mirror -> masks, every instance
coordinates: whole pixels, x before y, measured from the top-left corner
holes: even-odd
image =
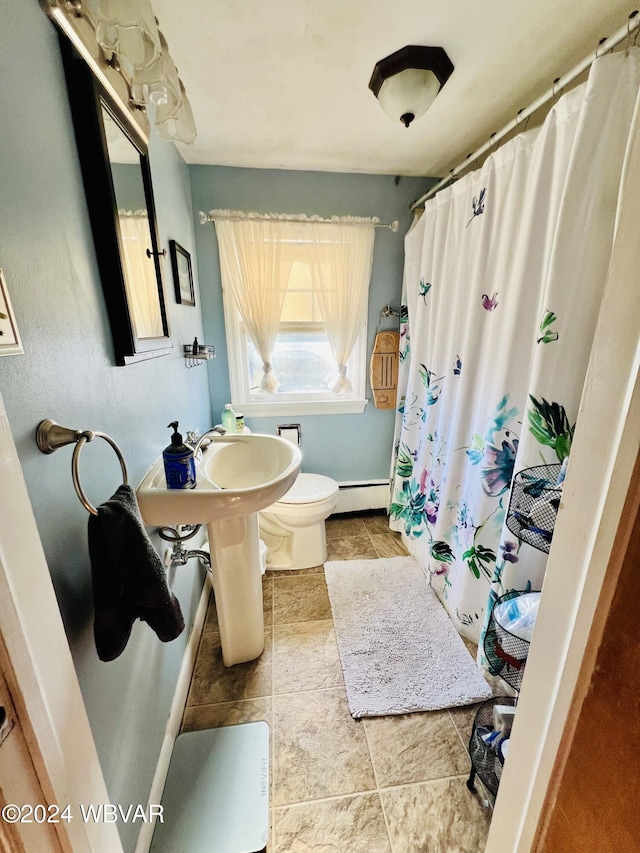
[[[78,149],[97,257],[113,338],[116,363],[122,365],[166,354],[171,350],[164,295],[151,176],[147,154],[147,139],[131,115],[96,78],[84,60],[65,39],[60,38]]]
[[[116,218],[120,241],[120,247],[125,283],[132,322],[136,336],[142,340],[161,337],[164,331],[163,322],[158,296],[158,287],[153,259],[151,228],[139,152],[102,101],[101,111],[114,190]]]

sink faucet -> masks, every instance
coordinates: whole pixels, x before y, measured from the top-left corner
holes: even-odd
[[[199,453],[201,452],[202,445],[207,439],[212,440],[210,437],[214,434],[224,435],[226,431],[221,425],[217,425],[205,431],[200,437],[197,437],[197,433],[191,437],[196,440],[193,445],[194,455],[197,459]]]

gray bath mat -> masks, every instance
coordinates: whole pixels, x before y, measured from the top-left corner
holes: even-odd
[[[399,714],[467,705],[490,697],[492,693],[417,562],[409,556],[374,560],[332,561],[325,564],[325,573],[350,710],[353,718]]]

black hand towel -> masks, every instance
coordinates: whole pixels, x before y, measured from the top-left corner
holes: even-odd
[[[165,569],[147,534],[140,515],[136,497],[131,487],[122,484],[110,500],[99,506],[97,515],[90,515],[88,529],[89,550],[92,572],[92,584],[95,614],[94,623],[94,635],[99,658],[104,661],[113,660],[121,654],[127,644],[133,623],[137,617],[147,622],[163,643],[174,639],[184,630],[184,621],[179,603],[167,586]]]

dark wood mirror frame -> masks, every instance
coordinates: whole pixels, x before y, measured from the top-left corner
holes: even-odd
[[[112,332],[116,364],[123,365],[167,354],[172,350],[166,311],[152,183],[147,151],[147,141],[140,127],[100,83],[87,64],[62,34],[60,41],[79,156],[99,269]],[[121,238],[113,177],[109,159],[102,110],[103,105],[138,152],[149,222],[151,245],[148,251],[153,255],[162,330],[162,335],[142,338],[137,332],[133,314],[128,297],[122,258]]]

